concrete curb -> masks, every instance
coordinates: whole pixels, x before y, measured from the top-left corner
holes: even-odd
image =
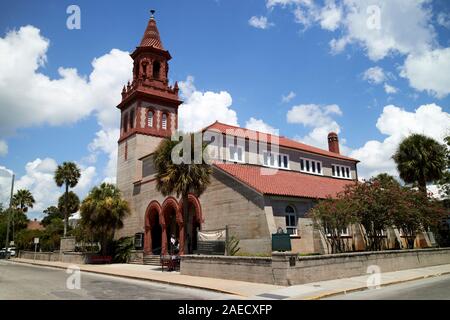
[[[199,286],[200,285],[190,284],[178,283],[165,280],[157,279],[144,278],[136,276],[128,275],[117,274],[103,271],[85,270],[80,266],[80,271],[90,273],[110,276],[129,279],[135,280],[152,282],[182,287],[187,288],[191,288],[204,290],[242,297],[243,299],[248,297],[238,293],[221,289],[211,288]],[[10,261],[14,263],[18,263],[37,266],[42,267],[54,268],[59,269],[67,269],[67,267],[55,265],[42,264],[38,262],[23,261],[19,261],[11,259]]]
[[[326,292],[319,295],[308,297],[301,300],[319,300],[323,298],[339,295],[344,294],[369,290],[366,286],[355,288],[354,288],[346,290],[341,290]],[[449,272],[443,272],[435,274],[420,276],[419,276],[412,278],[401,280],[389,282],[390,283],[381,284],[380,287],[385,287],[398,284],[429,278],[432,278],[450,274],[450,270]],[[294,296],[291,300],[297,300]]]

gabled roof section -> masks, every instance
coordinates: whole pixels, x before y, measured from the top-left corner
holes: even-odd
[[[248,165],[224,163],[215,163],[214,166],[223,172],[260,193],[266,195],[287,196],[320,199],[324,199],[330,196],[334,199],[338,193],[344,190],[346,185],[357,183],[353,180],[347,180],[315,175],[305,174],[297,171],[281,170],[252,165]]]
[[[250,140],[265,141],[269,144],[270,143],[279,144],[280,147],[288,148],[306,152],[316,154],[333,158],[355,162],[359,162],[359,160],[318,148],[295,141],[282,136],[278,136],[264,133],[231,125],[225,124],[217,121],[209,126],[203,129],[203,131],[212,130],[216,130],[224,134],[231,134],[241,138],[249,138]]]

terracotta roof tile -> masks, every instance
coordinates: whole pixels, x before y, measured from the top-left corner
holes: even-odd
[[[153,47],[162,50],[164,50],[163,44],[162,44],[159,33],[156,23],[155,19],[152,16],[149,21],[143,37],[140,44],[140,47]]]
[[[295,171],[283,170],[279,170],[253,165],[222,163],[215,163],[214,166],[224,172],[262,194],[285,196],[290,196],[310,198],[317,198],[322,199],[328,196],[335,197],[338,192],[343,191],[345,186],[356,182],[353,180],[347,180],[329,177],[311,175]]]
[[[235,132],[237,134],[231,133],[233,135],[244,138],[245,137],[258,137],[255,139],[266,141],[269,143],[272,141],[278,144],[283,147],[290,148],[307,152],[321,155],[338,159],[347,160],[354,162],[358,162],[360,161],[340,154],[335,153],[308,145],[286,138],[286,137],[267,134],[239,127],[233,126],[216,121],[216,122],[202,130],[205,131],[212,129],[217,130],[225,134],[227,133],[227,130],[234,132],[235,129],[242,129]]]

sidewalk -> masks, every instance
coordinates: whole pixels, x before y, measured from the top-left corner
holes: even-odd
[[[161,268],[147,265],[119,264],[109,265],[78,265],[81,271],[140,280],[152,281],[167,284],[210,290],[227,294],[235,295],[237,299],[274,300],[292,299],[301,300],[311,300],[323,298],[329,296],[367,289],[367,281],[370,275],[366,275],[349,278],[324,281],[286,287],[257,283],[201,277],[182,275],[178,272],[161,272]],[[444,265],[385,273],[381,273],[381,286],[385,286],[415,280],[447,274],[450,274],[450,264]],[[64,263],[14,258],[9,261],[42,266],[66,269],[72,264]]]

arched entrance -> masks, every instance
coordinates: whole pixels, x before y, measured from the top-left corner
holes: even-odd
[[[164,219],[164,223],[162,226],[162,250],[164,254],[181,254],[183,253],[181,249],[184,241],[184,233],[183,222],[182,218],[180,214],[179,207],[177,201],[172,197],[168,197],[164,202],[162,206],[162,215]],[[172,244],[170,240],[172,236],[176,239],[179,245],[178,249]]]
[[[162,210],[160,204],[156,201],[152,201],[148,206],[145,218],[144,250],[144,254],[152,254],[159,255],[162,250],[162,235],[161,218],[161,214]]]
[[[188,199],[188,215],[187,220],[184,224],[186,231],[186,236],[185,243],[183,243],[183,253],[190,254],[194,253],[195,250],[197,250],[197,234],[201,227],[203,220],[202,216],[202,212],[200,202],[196,196],[192,194],[189,194]],[[181,214],[183,215],[183,203],[180,199],[179,205]]]

